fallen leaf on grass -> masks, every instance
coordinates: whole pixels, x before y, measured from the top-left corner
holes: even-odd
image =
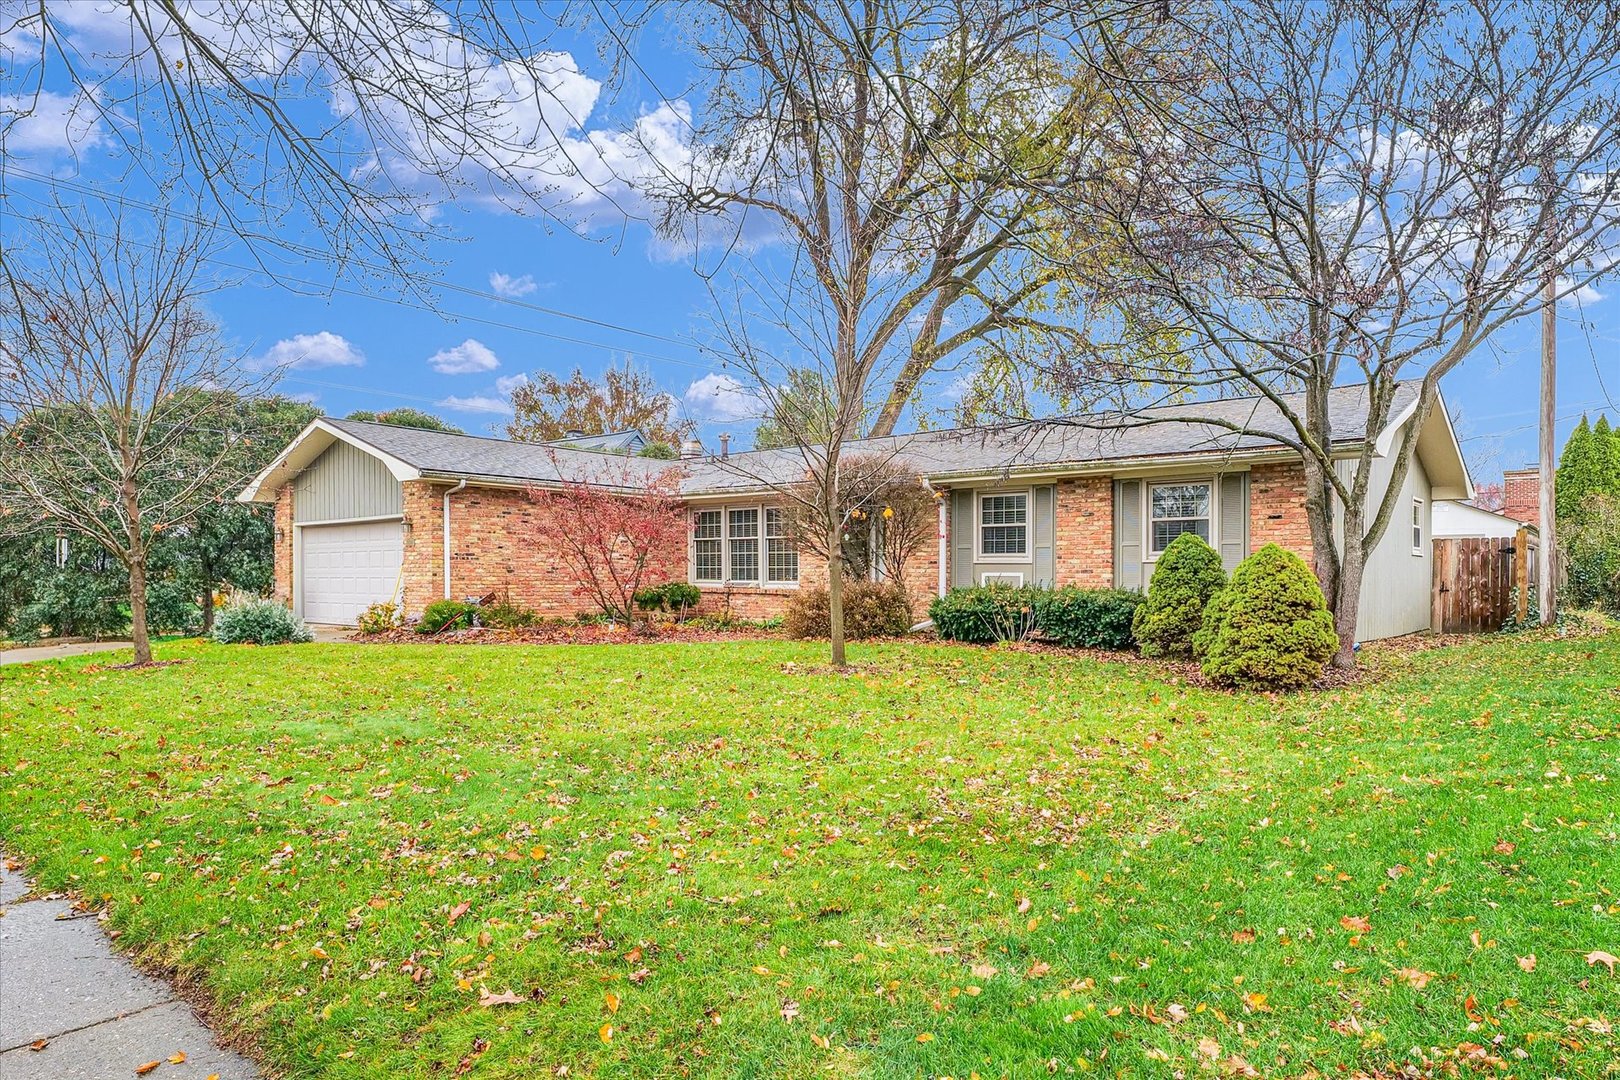
[[[1245,1005],[1252,1010],[1258,1012],[1270,1011],[1267,1001],[1268,995],[1260,992],[1248,992],[1243,997]]]
[[[1432,973],[1413,968],[1402,968],[1397,970],[1396,975],[1404,982],[1416,989],[1422,989],[1426,987],[1432,977]]]
[[[617,995],[611,992],[604,993],[604,1004],[610,1014],[616,1014],[620,1006],[620,1000]]]
[[[525,997],[508,991],[497,994],[491,993],[486,989],[481,991],[478,1004],[486,1008],[504,1005],[522,1004],[529,1000]]]
[[[454,906],[449,913],[447,920],[447,925],[453,926],[456,921],[467,913],[470,909],[470,902],[464,901]]]
[[[1474,995],[1468,994],[1463,1003],[1463,1009],[1468,1019],[1475,1023],[1481,1023],[1485,1021],[1486,1017],[1479,1011],[1477,1001]]]
[[[1257,933],[1252,927],[1231,932],[1231,938],[1233,943],[1243,945],[1251,944],[1255,942],[1257,938]]]
[[[1509,855],[1513,853],[1515,849],[1515,845],[1511,842],[1506,840],[1498,840],[1493,847],[1493,852],[1502,855]]]
[[[830,1049],[830,1041],[827,1037],[818,1034],[812,1033],[810,1037],[813,1044],[824,1051]]]
[[[1228,1075],[1249,1078],[1257,1078],[1262,1075],[1240,1055],[1232,1054],[1221,1065]]]
[[[1370,920],[1365,916],[1342,916],[1338,922],[1345,930],[1357,933],[1371,932]]]
[[[976,964],[971,967],[971,973],[975,978],[986,979],[992,978],[997,974],[998,970],[995,966],[988,964]]]
[[[1518,966],[1525,972],[1533,972],[1537,964],[1537,958],[1533,952],[1527,956],[1519,957],[1517,959]]]
[[[1050,971],[1050,965],[1043,961],[1036,961],[1030,965],[1025,975],[1030,978],[1041,978],[1047,975]]]
[[[931,1033],[925,1032],[917,1034],[915,1041],[919,1043],[928,1043],[934,1041],[935,1036]]]
[[[604,1024],[599,1029],[599,1039],[604,1045],[611,1044],[615,1030],[611,1024]]]
[[[791,1024],[799,1015],[800,1007],[798,1001],[788,1000],[781,1005],[780,1014],[784,1021]]]
[[[1207,1036],[1199,1040],[1197,1047],[1199,1054],[1213,1061],[1219,1057],[1221,1050],[1219,1043]]]
[[[1620,961],[1615,955],[1601,950],[1595,950],[1586,954],[1584,958],[1589,966],[1595,966],[1600,963],[1605,965],[1610,973],[1614,973],[1616,963]]]

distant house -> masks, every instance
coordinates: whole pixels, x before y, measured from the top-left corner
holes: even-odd
[[[1205,404],[1205,415],[1230,424],[1179,421],[1167,410],[1065,423],[927,432],[851,443],[845,454],[879,454],[910,465],[940,496],[938,544],[907,568],[907,587],[920,606],[936,591],[994,582],[1145,588],[1160,554],[1179,533],[1195,532],[1216,547],[1228,568],[1268,541],[1310,558],[1312,542],[1304,505],[1305,475],[1299,454],[1254,431],[1280,426],[1273,405],[1252,397]],[[536,548],[528,489],[592,480],[618,446],[542,445],[324,418],[314,421],[237,498],[276,504],[276,594],[310,621],[349,625],[373,601],[399,597],[412,615],[436,598],[503,592],[546,615],[571,615],[584,606],[557,553]],[[705,608],[725,606],[745,618],[780,614],[796,589],[825,582],[825,565],[792,547],[778,491],[803,477],[804,459],[795,448],[682,458],[678,463],[630,458],[650,474],[679,467],[691,525],[685,549],[667,552],[666,571],[703,589]],[[1403,510],[1369,558],[1358,635],[1372,640],[1428,627],[1434,501],[1468,499],[1474,492],[1443,406],[1433,410],[1417,440],[1417,455],[1400,492]],[[1333,390],[1329,413],[1348,467],[1366,422],[1363,387]],[[1377,470],[1369,500],[1381,499],[1390,477],[1391,450],[1416,413],[1416,387],[1400,387],[1393,422],[1375,440]]]
[[[627,455],[638,454],[647,447],[648,442],[641,432],[633,430],[591,435],[576,431],[570,431],[563,438],[550,441],[546,445]]]
[[[1434,504],[1433,533],[1434,539],[1469,538],[1482,538],[1513,539],[1520,528],[1528,528],[1533,536],[1537,531],[1535,527],[1508,515],[1505,511],[1491,511],[1461,501],[1439,500]]]
[[[1540,519],[1539,504],[1540,481],[1539,466],[1531,465],[1520,469],[1505,471],[1503,475],[1503,515],[1526,524],[1538,524]]]

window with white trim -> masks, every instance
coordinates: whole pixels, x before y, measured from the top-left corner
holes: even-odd
[[[982,494],[979,498],[979,556],[988,559],[1027,559],[1029,550],[1028,533],[1028,492]]]
[[[714,507],[694,510],[691,515],[692,533],[689,576],[693,583],[704,585],[760,586],[785,587],[798,585],[799,555],[789,536],[789,524],[783,509],[758,505]]]
[[[722,522],[722,510],[715,509],[696,511],[693,518],[693,580],[697,582],[716,583],[723,581],[724,576]]]
[[[727,510],[727,581],[734,583],[758,583],[760,576],[760,510],[756,506],[751,508]]]
[[[1413,555],[1420,556],[1424,554],[1424,532],[1423,511],[1424,503],[1422,499],[1414,498],[1412,510],[1412,519]]]
[[[1151,485],[1149,497],[1149,530],[1150,550],[1153,555],[1161,554],[1182,533],[1193,532],[1208,543],[1211,536],[1212,485],[1209,481]]]
[[[798,553],[788,537],[786,515],[781,508],[766,508],[765,513],[766,574],[766,581],[774,584],[797,583],[799,575]]]

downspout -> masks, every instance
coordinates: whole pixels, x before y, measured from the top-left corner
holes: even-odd
[[[466,488],[468,481],[464,476],[454,487],[446,489],[442,498],[442,546],[444,599],[452,599],[451,582],[451,527],[450,496]]]
[[[948,539],[948,509],[944,492],[936,490],[925,476],[921,483],[934,497],[937,503],[938,565],[937,595],[944,597],[948,590],[948,577],[947,562],[949,550]]]

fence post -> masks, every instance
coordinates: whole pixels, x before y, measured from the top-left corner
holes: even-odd
[[[1521,625],[1526,621],[1528,614],[1528,602],[1530,585],[1528,531],[1522,524],[1516,531],[1514,542],[1514,585],[1516,596],[1516,622]]]

